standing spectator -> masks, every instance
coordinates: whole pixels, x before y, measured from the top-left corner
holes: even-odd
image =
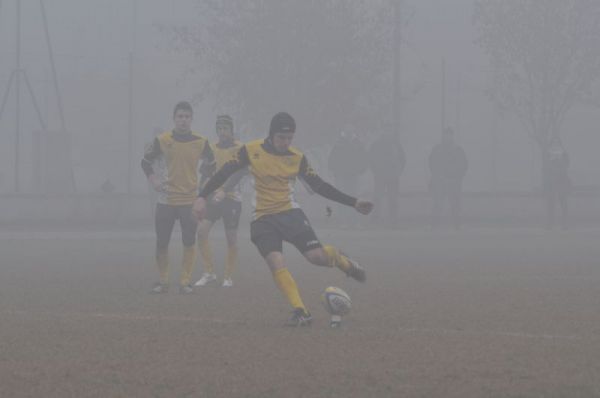
[[[113,183],[111,182],[109,178],[107,178],[101,185],[100,189],[102,193],[107,194],[111,194],[115,192],[115,187]]]
[[[335,143],[330,153],[328,160],[328,167],[334,178],[335,183],[342,191],[354,196],[358,195],[358,185],[359,177],[368,170],[368,154],[365,147],[356,134],[350,135],[342,132]],[[338,211],[344,221],[355,225],[358,221],[355,215],[343,206],[338,206]]]
[[[439,225],[440,218],[444,201],[447,199],[450,204],[452,223],[455,229],[460,228],[460,219],[462,184],[463,180],[468,168],[468,162],[463,148],[455,143],[454,138],[454,131],[450,128],[446,128],[443,132],[442,137],[442,141],[434,146],[429,157],[429,167],[431,174],[430,186],[429,186],[433,199],[432,214],[432,218],[431,222],[434,227]]]
[[[558,136],[553,136],[543,152],[542,165],[543,190],[546,206],[547,215],[546,224],[547,229],[553,228],[554,222],[555,204],[558,199],[561,212],[561,217],[560,221],[562,229],[567,229],[568,203],[567,199],[571,189],[571,182],[568,174],[569,162],[569,157]]]
[[[397,135],[392,133],[386,133],[380,135],[371,145],[369,149],[369,163],[374,179],[374,207],[373,222],[387,221],[393,226],[398,225],[398,213],[399,179],[405,167],[406,161],[405,153],[402,146],[399,141]],[[384,214],[381,206],[382,198],[387,200],[389,213]]]

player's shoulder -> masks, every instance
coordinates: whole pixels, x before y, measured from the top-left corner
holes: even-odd
[[[263,144],[265,140],[263,139],[257,139],[249,141],[242,145],[244,145],[248,147],[260,146]]]
[[[264,143],[264,139],[257,139],[248,142],[244,144],[242,144],[242,147],[245,147],[247,151],[251,151],[262,150],[262,144]]]
[[[214,150],[218,150],[218,141],[215,141],[207,140],[208,145]]]
[[[163,141],[167,140],[172,139],[172,131],[168,130],[157,135],[156,137],[159,141]]]
[[[301,158],[305,155],[304,154],[302,151],[295,147],[290,146],[288,149],[292,154]]]
[[[200,132],[196,132],[192,131],[191,135],[197,140],[199,140],[203,142],[209,142],[208,138],[207,138],[199,133]]]
[[[166,147],[170,147],[173,143],[174,140],[172,136],[172,132],[170,131],[164,131],[156,136],[155,140],[158,144],[158,146],[164,149]]]

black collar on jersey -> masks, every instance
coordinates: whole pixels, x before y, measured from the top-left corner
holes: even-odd
[[[266,138],[261,145],[261,146],[267,153],[278,156],[285,156],[294,155],[294,153],[288,150],[284,153],[277,152],[272,143],[270,138]]]
[[[233,147],[236,145],[235,139],[228,142],[224,142],[218,141],[216,145],[217,147],[221,149],[225,149]]]
[[[171,130],[171,135],[174,140],[178,142],[189,142],[200,139],[201,138],[195,135],[190,131],[185,133],[176,133],[175,130]]]

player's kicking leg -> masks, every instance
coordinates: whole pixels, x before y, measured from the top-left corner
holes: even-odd
[[[305,257],[313,264],[324,266],[336,267],[346,273],[346,275],[360,282],[366,282],[366,274],[365,270],[357,261],[352,259],[335,247],[330,245],[324,245],[321,247],[307,247],[306,250],[301,250]],[[359,213],[366,215],[370,213],[373,209],[373,204],[368,201],[357,200],[354,207]]]
[[[366,282],[366,272],[362,265],[335,247],[330,245],[324,245],[323,247],[312,249],[302,253],[307,260],[313,264],[321,266],[335,267],[344,272],[347,276],[352,278],[359,282]]]
[[[348,276],[360,282],[366,282],[366,273],[364,268],[356,261],[352,259],[334,246],[321,244],[304,213],[298,209],[295,216],[302,221],[303,228],[289,240],[304,256],[309,262],[320,266],[335,267],[341,270]]]

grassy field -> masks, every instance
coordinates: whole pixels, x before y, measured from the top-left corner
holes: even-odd
[[[152,231],[25,230],[0,232],[0,397],[600,397],[600,230],[545,231],[534,229],[467,229],[459,231],[402,230],[320,231],[320,240],[335,243],[361,260],[368,269],[368,281],[364,286],[346,278],[339,271],[307,265],[290,245],[285,248],[291,270],[315,319],[311,328],[289,329],[282,326],[290,311],[254,247],[250,246],[245,227],[241,234],[240,263],[232,290],[209,285],[193,295],[178,295],[175,284],[167,295],[148,295],[148,291],[155,279]],[[343,287],[353,299],[353,312],[345,318],[342,330],[328,329],[328,318],[319,301],[320,291],[328,285]],[[173,281],[178,280],[180,243],[175,233],[171,251]],[[223,257],[223,237],[215,234],[215,251],[219,266]]]

